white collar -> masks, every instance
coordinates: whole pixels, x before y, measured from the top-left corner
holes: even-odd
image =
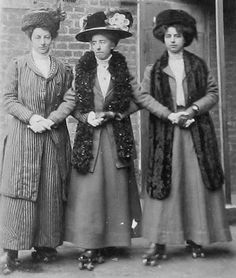
[[[109,62],[112,56],[111,54],[107,59],[103,60],[99,59],[96,57],[95,56],[98,66],[100,66],[104,68],[107,68],[109,66]]]
[[[169,51],[168,50],[169,59],[172,60],[179,60],[183,59],[183,51],[182,51],[178,53],[173,53]]]

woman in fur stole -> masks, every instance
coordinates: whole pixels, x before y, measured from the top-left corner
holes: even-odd
[[[84,42],[90,42],[91,50],[85,53],[80,59],[76,67],[75,85],[76,97],[76,107],[73,115],[78,121],[73,150],[72,161],[73,166],[66,213],[66,225],[65,240],[73,243],[84,251],[79,258],[79,267],[93,269],[95,261],[103,262],[102,253],[110,247],[130,247],[132,232],[132,221],[140,221],[140,209],[139,198],[133,170],[133,160],[135,156],[135,147],[130,118],[126,117],[122,119],[118,117],[130,107],[130,103],[132,96],[131,76],[128,69],[125,57],[114,49],[119,41],[132,35],[129,31],[133,21],[132,16],[128,11],[118,10],[107,12],[98,12],[81,19],[81,25],[82,31],[76,35],[76,40]]]
[[[165,244],[181,244],[186,243],[191,251],[193,257],[204,256],[203,245],[215,242],[230,241],[231,237],[225,211],[225,205],[222,187],[224,180],[214,127],[209,111],[218,102],[218,88],[204,60],[184,49],[192,43],[193,39],[197,37],[196,20],[183,10],[170,10],[164,11],[157,15],[153,33],[154,37],[165,43],[166,50],[154,65],[147,66],[141,88],[133,94],[137,104],[151,111],[150,120],[149,162],[142,224],[143,236],[152,243],[144,259],[145,264],[156,264],[158,258],[165,257]]]

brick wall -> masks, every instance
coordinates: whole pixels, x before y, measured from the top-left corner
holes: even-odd
[[[87,13],[91,13],[109,8],[121,7],[121,6],[131,10],[134,16],[134,21],[133,32],[136,33],[136,5],[128,4],[119,0],[79,0],[75,1],[29,0],[2,0],[0,28],[1,28],[0,45],[1,56],[0,67],[0,88],[3,83],[4,77],[4,72],[8,64],[12,57],[24,54],[28,51],[30,45],[28,39],[20,29],[22,15],[26,13],[29,9],[36,9],[42,7],[49,7],[54,8],[60,1],[62,5],[62,9],[66,11],[67,15],[66,20],[62,22],[59,34],[53,45],[53,53],[62,60],[74,67],[83,52],[89,49],[89,44],[80,43],[74,39],[75,34],[79,32],[79,19]],[[134,37],[119,42],[118,50],[124,54],[127,57],[128,65],[133,75],[136,75],[136,41]],[[6,123],[0,96],[0,145],[0,150]],[[132,122],[134,129],[135,138],[137,143],[137,148],[139,149],[138,143],[139,141],[138,120],[138,116],[134,115],[132,118]],[[71,141],[73,141],[76,124],[76,121],[71,117],[68,118],[68,123],[71,136]]]
[[[236,107],[236,73],[236,35],[235,37],[236,31],[236,4],[234,0],[230,0],[228,6],[225,11],[225,48],[226,70],[226,84],[227,104],[228,130],[229,134],[229,147],[230,155],[231,173],[231,177],[232,189],[236,192],[236,170],[235,172],[236,166]]]
[[[78,43],[73,36],[79,31],[79,18],[88,12],[93,12],[107,8],[124,6],[132,11],[135,18],[133,31],[136,35],[136,5],[132,5],[132,1],[108,0],[78,0],[74,3],[70,2],[62,2],[63,9],[67,12],[67,18],[61,25],[60,33],[54,44],[53,52],[64,61],[74,66],[84,51],[88,49],[89,45]],[[15,56],[24,54],[28,51],[29,45],[27,38],[20,30],[21,17],[29,8],[50,7],[54,7],[58,1],[46,0],[2,0],[1,4],[0,27],[1,36],[0,37],[0,49],[1,53],[0,66],[0,88],[3,83],[5,70],[10,59]],[[234,112],[236,108],[236,93],[235,95],[236,80],[235,76],[236,68],[236,8],[231,8],[236,5],[234,0],[227,0],[227,6],[225,10],[225,43],[226,65],[226,84],[227,104],[227,111],[229,134],[229,142],[232,186],[234,191],[236,191],[236,184],[234,183],[236,176],[235,167],[236,169],[236,113]],[[129,66],[133,74],[136,75],[136,64],[137,60],[136,53],[136,36],[120,42],[118,48],[127,58]],[[215,25],[214,8],[211,4],[208,8],[210,19],[210,65],[215,76],[216,76],[216,57],[215,34]],[[0,96],[0,151],[1,149],[1,143],[5,128],[5,116],[1,102]],[[132,119],[138,151],[139,153],[139,122],[138,116],[134,115]],[[216,127],[219,138],[219,122],[218,111],[217,107],[213,111],[213,117]],[[73,140],[75,125],[75,121],[71,118],[68,119],[69,124],[72,141]]]
[[[225,90],[226,98],[227,111],[223,111],[227,114],[227,123],[229,139],[228,143],[229,147],[229,160],[231,168],[231,181],[232,191],[236,193],[236,171],[235,173],[236,165],[236,112],[236,96],[235,92],[236,84],[236,23],[236,4],[234,0],[225,0],[224,19],[224,25],[225,47],[225,67],[226,77],[225,75],[226,86]],[[217,76],[216,61],[216,45],[215,41],[216,37],[215,26],[215,15],[214,6],[209,10],[210,16],[210,54],[211,68],[215,76]],[[218,111],[216,108],[213,112],[213,117],[217,130],[217,134],[219,138],[219,120]]]

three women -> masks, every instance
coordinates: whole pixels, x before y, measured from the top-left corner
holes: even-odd
[[[17,250],[35,248],[37,257],[47,259],[56,254],[55,248],[62,243],[64,186],[68,180],[70,153],[69,139],[64,119],[72,112],[78,123],[72,157],[73,164],[66,215],[66,228],[65,239],[85,250],[79,258],[81,269],[85,266],[92,270],[95,260],[102,262],[102,254],[107,247],[125,247],[130,245],[132,233],[132,220],[140,221],[140,205],[133,170],[133,162],[135,151],[131,125],[129,117],[121,117],[130,110],[132,97],[142,107],[150,110],[150,155],[146,195],[143,214],[143,236],[151,242],[151,248],[144,257],[144,264],[155,264],[157,259],[165,257],[165,244],[187,243],[194,257],[205,255],[201,245],[217,241],[229,241],[231,237],[225,215],[222,189],[223,177],[214,130],[209,111],[216,103],[218,99],[216,85],[203,60],[184,49],[197,37],[196,23],[193,17],[181,10],[166,10],[158,15],[153,33],[156,38],[164,42],[167,49],[161,58],[146,69],[141,89],[132,92],[131,76],[124,57],[114,49],[120,39],[131,36],[129,30],[133,21],[130,12],[120,10],[107,13],[99,12],[82,19],[82,30],[76,37],[79,41],[90,42],[92,50],[84,54],[76,67],[75,87],[76,95],[76,104],[75,108],[73,91],[69,89],[71,85],[71,74],[58,60],[48,54],[52,38],[56,38],[60,15],[47,11],[40,11],[25,16],[22,28],[30,37],[32,45],[31,54],[15,60],[10,66],[4,97],[7,110],[12,117],[5,153],[1,192],[1,244],[5,250],[6,259],[3,269],[7,274],[17,265]]]

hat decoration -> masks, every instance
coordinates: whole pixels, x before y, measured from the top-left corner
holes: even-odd
[[[120,39],[125,38],[132,36],[133,35],[129,31],[132,25],[133,21],[132,15],[129,11],[125,10],[110,9],[110,10],[103,12],[98,12],[93,14],[89,14],[84,16],[80,19],[79,24],[81,31],[76,35],[76,39],[80,41],[86,42],[90,41],[92,35],[101,30],[105,30],[109,32],[116,32]]]
[[[111,27],[111,28],[124,30],[125,31],[129,31],[130,25],[130,20],[126,18],[125,14],[120,13],[116,12],[115,13],[111,13],[107,14],[107,20],[104,21]]]

